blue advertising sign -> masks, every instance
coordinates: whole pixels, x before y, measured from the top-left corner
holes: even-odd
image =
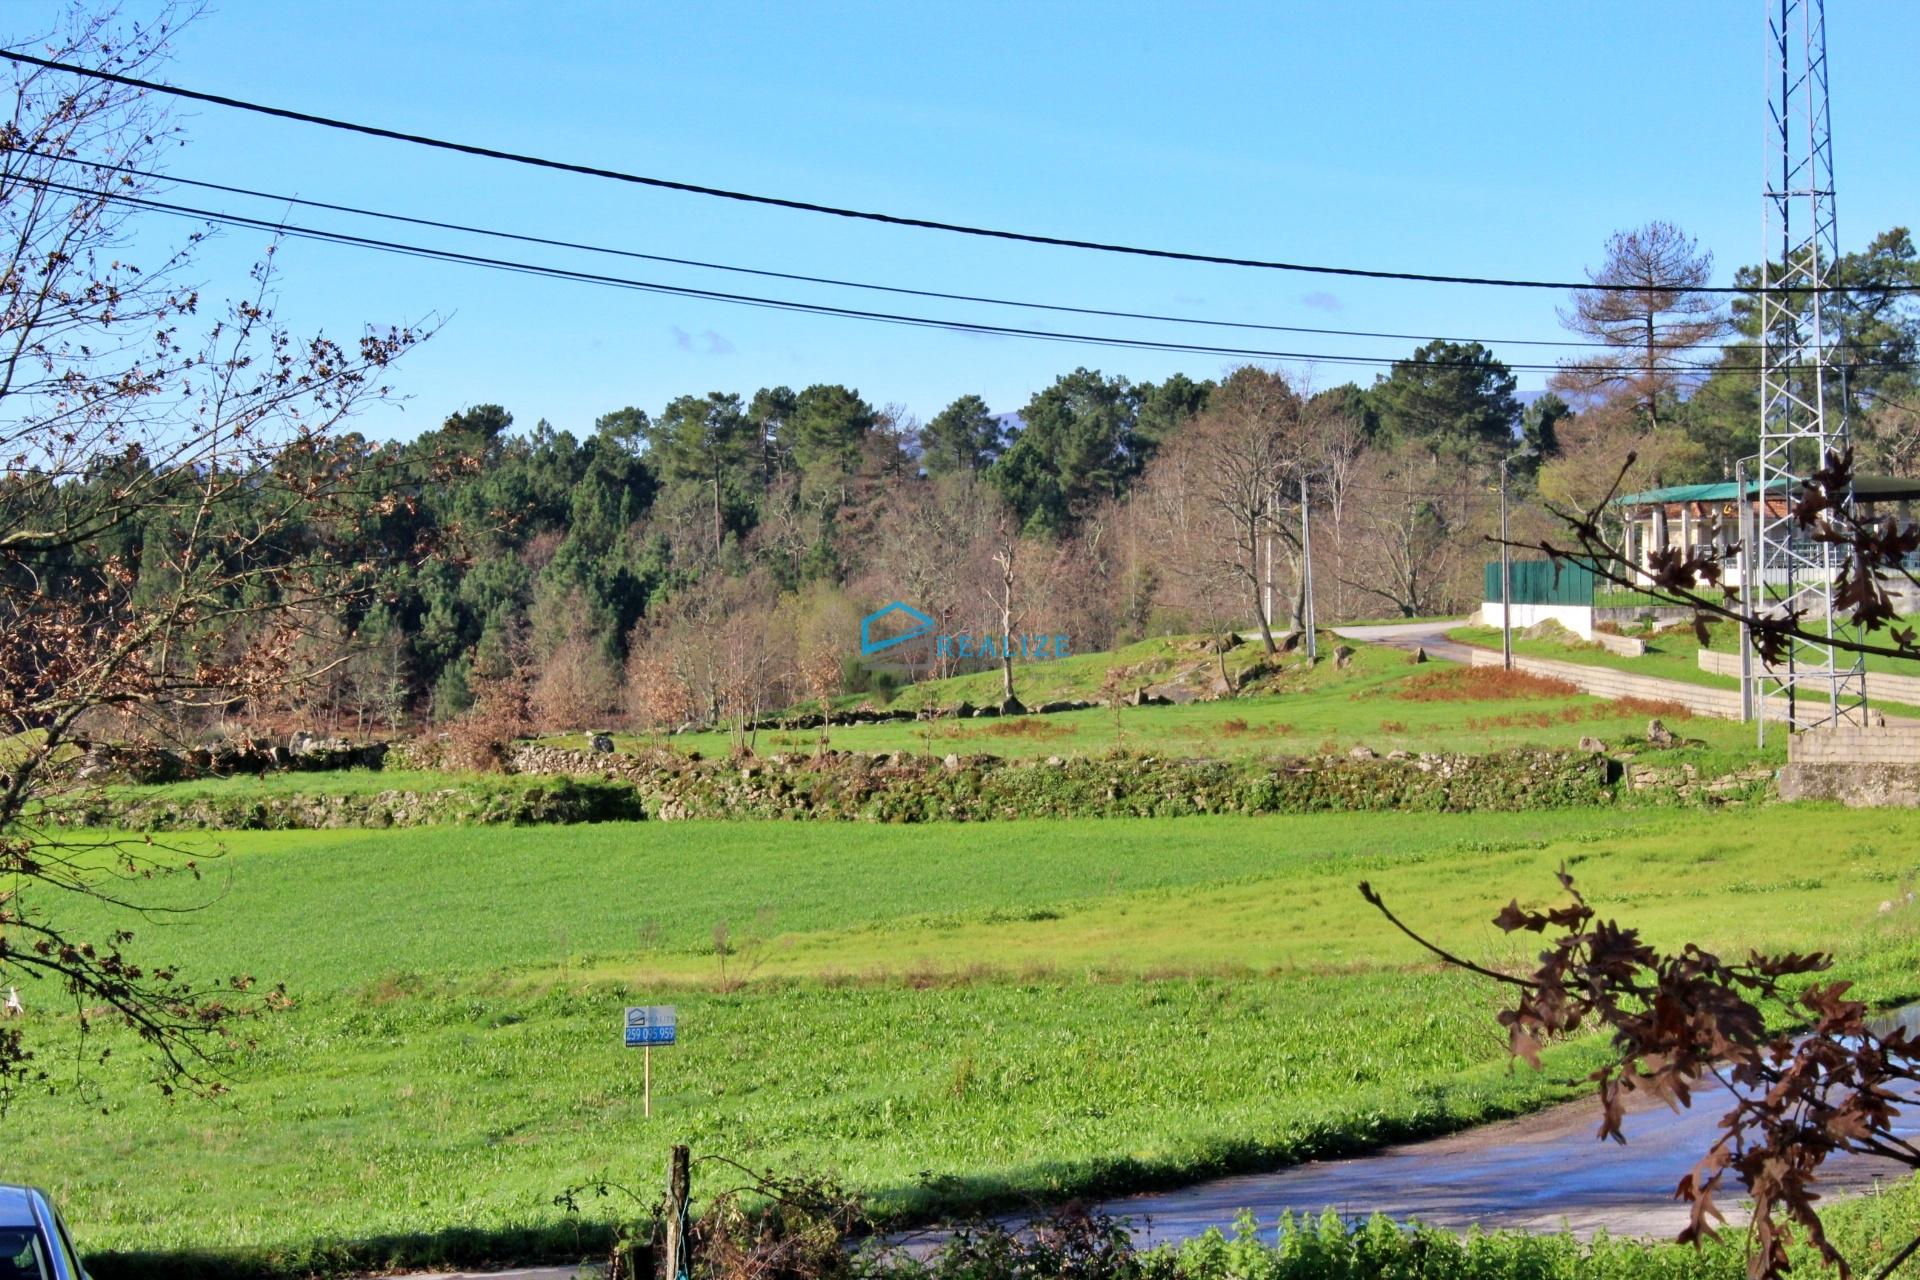
[[[624,1042],[626,1047],[647,1047],[676,1044],[677,1014],[675,1005],[627,1007],[625,1011]]]

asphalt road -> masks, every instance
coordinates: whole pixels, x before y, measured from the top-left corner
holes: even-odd
[[[1626,1145],[1598,1141],[1598,1100],[1587,1099],[1521,1118],[1347,1160],[1309,1163],[1266,1174],[1224,1178],[1169,1192],[1119,1198],[1099,1206],[1112,1215],[1128,1218],[1141,1241],[1167,1242],[1190,1238],[1216,1226],[1226,1231],[1240,1211],[1247,1208],[1269,1230],[1283,1211],[1316,1215],[1330,1207],[1346,1217],[1382,1214],[1450,1228],[1479,1225],[1537,1231],[1568,1229],[1583,1237],[1603,1228],[1611,1235],[1671,1236],[1686,1224],[1687,1208],[1671,1197],[1676,1184],[1714,1141],[1727,1096],[1717,1087],[1697,1093],[1692,1109],[1676,1113],[1654,1103],[1625,1119]],[[1901,1176],[1905,1170],[1891,1161],[1851,1157],[1828,1162],[1827,1195],[1869,1190],[1876,1181]],[[1736,1227],[1738,1197],[1728,1195],[1721,1206]],[[1901,1132],[1920,1135],[1920,1117]]]

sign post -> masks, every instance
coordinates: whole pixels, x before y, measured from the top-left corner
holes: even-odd
[[[624,1027],[624,1045],[629,1048],[638,1047],[643,1050],[643,1115],[649,1119],[651,1114],[651,1050],[654,1045],[670,1046],[677,1043],[677,1011],[674,1005],[634,1006],[625,1008]]]

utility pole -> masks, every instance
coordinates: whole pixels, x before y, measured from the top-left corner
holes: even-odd
[[[1510,547],[1508,541],[1508,516],[1507,495],[1508,459],[1503,458],[1500,464],[1499,490],[1500,510],[1502,650],[1503,668],[1512,669],[1511,617],[1512,601]]]
[[[1269,630],[1271,630],[1274,617],[1274,553],[1272,527],[1274,515],[1274,490],[1270,485],[1266,499],[1266,519],[1263,532],[1264,552],[1264,607]]]
[[[1307,472],[1303,468],[1300,478],[1300,497],[1303,591],[1302,623],[1306,631],[1307,653],[1309,661],[1317,660],[1316,620],[1314,602]]]
[[[1512,601],[1511,568],[1508,521],[1508,477],[1510,463],[1515,460],[1535,456],[1538,451],[1532,447],[1527,447],[1501,459],[1499,470],[1500,537],[1501,547],[1501,600],[1503,668],[1511,670],[1513,666],[1512,641]]]
[[[1753,553],[1752,538],[1752,510],[1748,493],[1747,459],[1742,458],[1735,463],[1736,509],[1738,513],[1737,536],[1739,545],[1738,562],[1743,607],[1739,628],[1741,707],[1741,722],[1751,722],[1756,716],[1756,689],[1753,678],[1752,653],[1747,617],[1751,610],[1755,596],[1752,582],[1756,558]],[[1764,723],[1758,732],[1764,739]]]

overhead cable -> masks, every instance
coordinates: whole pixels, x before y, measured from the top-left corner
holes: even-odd
[[[1402,358],[1249,348],[1047,330],[963,320],[876,311],[676,285],[466,253],[305,226],[40,179],[21,177],[14,180],[33,186],[224,225],[250,228],[290,237],[561,280],[761,308],[949,331],[1119,348],[1213,355],[1250,360],[1286,360],[1336,365],[1389,366],[1406,363],[1430,369],[1486,367],[1475,360],[1406,361]],[[1757,371],[1759,366],[1720,364],[1669,365],[1660,367],[1610,366],[1616,373],[1689,371]],[[1499,362],[1509,370],[1557,372],[1561,365]],[[1855,368],[1909,368],[1912,362],[1857,362]]]
[[[1486,346],[1522,346],[1622,350],[1621,345],[1591,340],[1466,337],[1292,325],[1101,308],[935,290],[744,266],[510,231],[297,196],[42,152],[24,151],[28,155],[110,173],[294,206],[534,245],[765,278],[914,297],[1071,314],[1207,327],[1419,342],[1477,343]],[[1752,344],[1699,343],[1652,343],[1655,351],[1723,350]]]
[[[1137,246],[1079,238],[1006,230],[877,211],[861,210],[786,197],[766,195],[646,175],[595,165],[564,161],[479,144],[459,142],[276,106],[1,49],[0,60],[72,74],[177,98],[476,157],[725,200],[876,223],[1006,241],[1158,259],[1331,276],[1494,287],[1634,293],[1648,292],[1644,286],[1587,281],[1560,281],[1344,267]],[[1689,292],[1744,295],[1804,293],[1805,288],[1706,286]],[[1920,292],[1920,286],[1893,286],[1891,292]]]

